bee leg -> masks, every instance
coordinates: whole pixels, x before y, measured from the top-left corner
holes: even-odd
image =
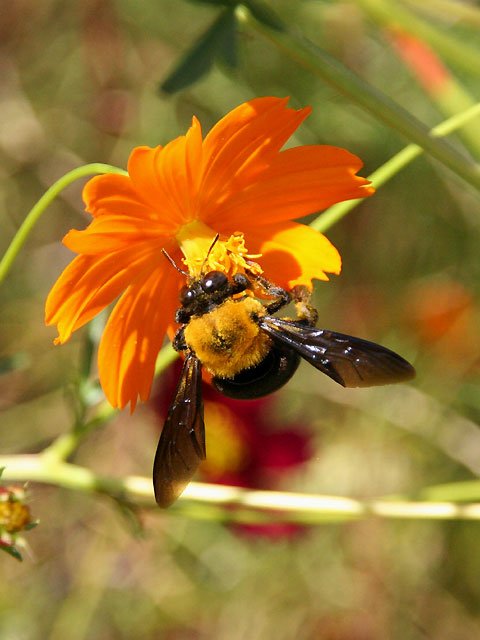
[[[255,280],[264,290],[266,294],[276,298],[265,307],[268,314],[274,313],[291,302],[292,298],[291,294],[289,292],[282,288],[273,284],[261,276],[256,276]]]
[[[313,327],[316,325],[318,318],[318,312],[312,305],[310,302],[311,296],[311,291],[304,285],[295,285],[292,290],[292,297],[295,304],[298,320],[308,325]]]
[[[176,332],[172,342],[172,346],[175,350],[179,352],[188,350],[188,346],[185,340],[184,329],[186,328],[182,325]]]

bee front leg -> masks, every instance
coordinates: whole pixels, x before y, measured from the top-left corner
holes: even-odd
[[[267,295],[274,297],[276,298],[265,307],[267,314],[273,314],[291,302],[292,298],[291,294],[284,289],[270,282],[261,276],[257,276],[254,281],[261,286]]]
[[[172,342],[172,346],[177,352],[188,351],[188,346],[185,340],[184,329],[185,331],[185,326],[181,326],[176,332]]]

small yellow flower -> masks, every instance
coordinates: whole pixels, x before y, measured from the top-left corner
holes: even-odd
[[[0,489],[0,532],[10,534],[15,534],[27,528],[31,523],[31,516],[29,507],[26,503],[26,493],[24,487],[6,487],[2,486]]]

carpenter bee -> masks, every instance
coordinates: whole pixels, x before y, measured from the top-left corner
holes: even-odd
[[[179,382],[164,425],[156,453],[153,470],[153,482],[156,501],[162,507],[167,507],[175,501],[190,481],[206,454],[202,393],[202,366],[212,374],[212,384],[221,393],[232,398],[247,399],[260,397],[279,389],[292,377],[302,358],[344,387],[365,387],[406,381],[414,377],[416,371],[405,359],[388,349],[372,342],[324,329],[316,328],[317,312],[310,303],[310,292],[303,286],[294,287],[290,293],[261,277],[239,273],[230,278],[221,271],[211,271],[186,285],[180,292],[180,307],[175,316],[180,325],[173,342],[174,348],[185,356]],[[297,320],[280,318],[272,315],[292,301],[296,304]],[[252,294],[261,290],[271,300],[267,303],[262,302]]]

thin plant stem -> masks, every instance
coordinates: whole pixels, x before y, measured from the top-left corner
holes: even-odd
[[[59,194],[67,187],[78,179],[91,175],[109,173],[115,173],[123,175],[128,175],[125,171],[121,169],[107,164],[97,163],[92,163],[76,168],[64,175],[53,184],[47,190],[28,213],[9,245],[4,255],[0,261],[0,283],[3,281],[10,270],[19,252],[25,243],[32,230],[46,209]]]
[[[231,486],[191,482],[175,505],[170,508],[171,512],[197,518],[248,523],[255,522],[271,522],[276,519],[308,525],[363,519],[372,516],[390,519],[441,520],[480,520],[480,502],[461,504],[463,498],[461,490],[454,493],[451,485],[446,485],[443,491],[456,498],[447,501],[440,499],[442,488],[438,487],[436,491],[437,500],[409,500],[402,497],[388,497],[369,500],[360,500],[338,496],[272,491],[254,490]],[[0,467],[5,467],[2,479],[10,481],[34,481],[92,494],[99,493],[136,506],[156,507],[150,478],[135,476],[117,478],[97,475],[91,470],[67,462],[47,460],[40,454],[21,455],[0,456]],[[475,494],[469,482],[467,489],[470,495],[480,496],[480,482]],[[435,494],[435,487],[423,490],[431,495]]]
[[[422,154],[424,150],[418,145],[412,144],[408,145],[371,174],[368,177],[376,189],[382,186],[398,173],[417,157]],[[331,207],[315,219],[310,225],[313,228],[318,231],[325,232],[350,212],[364,200],[362,199],[356,199],[339,203]],[[445,136],[460,128],[474,118],[480,116],[480,103],[478,103],[463,112],[455,115],[436,126],[430,132],[432,136],[440,137]]]

